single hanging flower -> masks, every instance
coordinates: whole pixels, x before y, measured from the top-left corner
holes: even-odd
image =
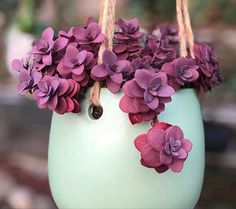
[[[91,72],[91,76],[94,80],[99,81],[106,81],[107,88],[113,93],[117,93],[119,91],[124,78],[132,73],[132,69],[131,64],[129,61],[125,60],[117,60],[117,56],[112,52],[108,50],[103,51],[102,63],[103,64],[101,64],[94,66]]]
[[[187,83],[191,83],[197,80],[199,76],[198,70],[199,66],[196,63],[194,59],[190,58],[187,58],[182,57],[178,58],[169,63],[164,64],[161,69],[161,71],[165,72],[169,77],[169,81],[171,86],[176,90],[183,86]]]
[[[135,147],[140,151],[141,157],[141,164],[146,167],[150,168],[154,168],[158,173],[164,172],[169,169],[174,172],[180,172],[183,168],[184,162],[187,158],[190,151],[192,147],[192,143],[187,139],[185,139],[182,130],[177,126],[173,126],[169,124],[163,123],[157,123],[154,127],[149,130],[147,134],[143,134],[139,136],[135,139]]]

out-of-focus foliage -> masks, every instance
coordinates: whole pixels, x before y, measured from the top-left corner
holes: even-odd
[[[219,22],[219,21],[228,24],[235,24],[236,22],[236,0],[193,0],[191,6],[191,12],[193,21],[197,24],[204,24],[211,23],[216,21]]]

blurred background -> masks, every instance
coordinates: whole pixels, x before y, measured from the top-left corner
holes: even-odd
[[[32,100],[21,97],[16,94],[17,81],[16,76],[9,67],[11,58],[21,58],[31,48],[33,40],[40,34],[41,30],[47,26],[53,26],[56,30],[65,29],[73,25],[84,24],[88,16],[98,17],[99,0],[0,0],[0,7],[0,128],[0,209],[52,209],[56,208],[51,197],[47,176],[47,150],[51,116],[51,112],[38,109]],[[220,58],[221,67],[226,81],[220,87],[205,95],[201,96],[202,111],[205,125],[206,139],[206,166],[203,190],[196,209],[236,209],[236,68],[236,0],[191,0],[190,11],[196,41],[213,43]],[[139,17],[142,27],[152,29],[158,24],[169,22],[175,25],[175,0],[118,0],[117,16],[128,18],[135,16]]]

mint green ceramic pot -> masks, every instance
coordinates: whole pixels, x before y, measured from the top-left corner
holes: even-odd
[[[166,110],[159,117],[160,121],[167,122],[181,127],[184,132],[186,138],[192,141],[193,147],[181,173],[175,173],[168,171],[162,174],[156,173],[154,169],[145,168],[140,163],[140,153],[134,148],[134,138],[140,134],[145,133],[151,127],[149,123],[144,123],[137,125],[131,125],[127,115],[119,109],[119,103],[122,93],[115,95],[111,93],[106,89],[102,89],[100,96],[104,111],[102,117],[98,120],[92,120],[88,113],[89,102],[87,98],[82,104],[82,112],[79,114],[67,114],[63,115],[53,114],[49,147],[49,178],[51,190],[57,206],[61,209],[154,209],[193,209],[200,195],[203,180],[204,168],[204,134],[200,108],[197,96],[194,90],[190,89],[179,90],[173,97],[173,102],[166,104]]]

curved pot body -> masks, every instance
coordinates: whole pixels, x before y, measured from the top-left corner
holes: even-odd
[[[62,116],[55,113],[53,115],[51,130],[49,149],[49,178],[51,190],[56,203],[60,209],[112,209],[116,208],[135,209],[193,209],[199,197],[202,185],[204,170],[204,135],[200,107],[195,91],[191,89],[186,89],[178,91],[174,96],[172,102],[166,105],[166,109],[159,117],[160,121],[167,122],[181,127],[184,132],[186,138],[192,141],[193,147],[181,173],[175,173],[168,171],[162,174],[156,173],[154,169],[145,168],[140,163],[140,153],[134,148],[134,141],[135,137],[142,133],[146,133],[151,126],[150,123],[144,123],[137,125],[131,125],[127,114],[122,112],[119,108],[119,102],[122,94],[113,95],[106,89],[101,89],[101,99],[104,111],[102,117],[98,120],[93,120],[89,117],[88,110],[89,103],[86,99],[82,104],[82,112],[79,114],[66,114]]]

